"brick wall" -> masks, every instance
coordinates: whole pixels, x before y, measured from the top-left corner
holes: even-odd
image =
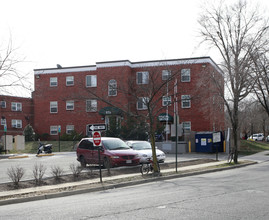
[[[126,61],[107,62],[99,63],[95,66],[66,68],[58,69],[49,69],[35,70],[35,91],[33,94],[35,116],[34,121],[35,131],[40,134],[45,133],[50,133],[50,126],[54,126],[61,125],[62,132],[66,132],[66,125],[73,125],[76,131],[80,133],[86,134],[86,125],[104,123],[104,117],[97,112],[111,103],[115,106],[123,110],[141,113],[148,113],[145,111],[137,111],[136,106],[136,99],[132,96],[131,92],[137,92],[139,87],[136,83],[136,73],[140,71],[148,71],[153,75],[157,77],[156,84],[163,83],[161,76],[162,70],[170,70],[174,73],[177,73],[178,89],[178,106],[180,122],[191,122],[191,127],[192,131],[211,131],[214,129],[224,129],[224,116],[223,103],[220,109],[216,109],[213,99],[213,94],[208,88],[214,89],[214,85],[209,76],[214,70],[221,79],[221,73],[212,60],[208,58],[203,62],[198,62],[204,58],[199,59],[189,60],[176,62],[170,65],[170,61],[147,62],[133,63]],[[86,99],[98,99],[98,108],[96,112],[86,112]],[[112,79],[116,80],[118,89],[117,96],[108,96],[108,81]],[[86,88],[86,75],[97,75],[97,87]],[[180,74],[181,69],[190,69],[191,73],[191,82],[181,82],[181,78]],[[181,108],[181,95],[191,95],[191,108]],[[58,113],[50,113],[50,101],[58,101]],[[161,113],[166,112],[166,107],[164,108],[160,99],[155,109],[156,112]],[[74,100],[74,110],[66,110],[66,100]],[[74,85],[70,86],[66,85],[66,76],[74,76]],[[50,77],[57,77],[58,86],[54,87],[50,87]],[[168,84],[170,94],[173,95],[174,80]],[[170,115],[174,116],[174,105],[170,105],[168,110]],[[159,95],[162,96],[166,86],[159,91]],[[105,99],[106,102],[100,101]]]

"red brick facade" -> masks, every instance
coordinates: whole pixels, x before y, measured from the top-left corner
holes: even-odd
[[[100,113],[100,109],[111,106],[107,103],[111,103],[118,108],[135,112],[143,112],[143,110],[137,110],[137,101],[130,93],[139,89],[139,80],[145,80],[143,72],[148,72],[148,84],[155,76],[156,83],[163,83],[162,71],[167,70],[180,73],[167,85],[170,87],[168,96],[171,96],[171,101],[174,102],[174,84],[177,78],[177,90],[179,121],[189,128],[193,131],[217,131],[224,130],[224,108],[223,104],[216,94],[216,89],[211,78],[214,72],[214,79],[220,80],[223,88],[223,79],[221,71],[209,56],[199,58],[171,60],[140,62],[133,63],[127,60],[123,61],[105,62],[97,63],[93,66],[71,67],[63,68],[41,69],[34,70],[35,76],[35,90],[33,93],[34,115],[34,128],[36,133],[41,134],[46,133],[50,134],[52,139],[57,139],[57,129],[60,124],[62,133],[73,129],[79,133],[87,134],[87,125],[92,124],[102,124],[106,122],[106,115]],[[108,85],[110,80],[116,83],[116,93],[111,96],[108,95]],[[157,102],[159,114],[166,112],[166,108],[162,107],[162,98]],[[174,103],[168,107],[168,113],[174,117]],[[92,87],[86,85],[87,81],[93,83]],[[187,102],[183,103],[185,97],[191,97]],[[92,103],[92,108],[87,108],[87,104]],[[187,80],[184,81],[184,74],[186,74]],[[107,112],[107,115],[115,113]],[[121,114],[121,120],[125,119]],[[160,96],[164,95],[159,91]]]
[[[0,96],[0,115],[1,119],[0,136],[4,133],[4,122],[7,126],[7,134],[22,134],[26,125],[31,124],[38,135],[49,134],[51,139],[57,139],[59,126],[61,127],[61,134],[69,132],[73,130],[84,135],[88,133],[88,125],[109,123],[109,116],[115,115],[124,122],[126,115],[121,113],[126,111],[136,114],[149,114],[146,110],[141,109],[142,105],[138,103],[137,97],[148,97],[147,88],[152,88],[164,85],[159,91],[155,91],[156,95],[152,101],[157,103],[154,108],[155,120],[157,121],[158,115],[166,115],[166,110],[173,118],[175,106],[174,102],[177,98],[179,122],[184,124],[185,130],[198,131],[221,131],[225,129],[224,116],[224,104],[217,94],[214,80],[219,81],[222,89],[224,88],[222,72],[210,57],[197,58],[139,62],[122,61],[100,62],[92,66],[84,66],[60,68],[42,69],[34,70],[35,84],[35,90],[32,95],[32,99],[9,96]],[[169,107],[164,106],[162,97],[168,95],[170,103]],[[173,76],[171,81],[166,81],[163,77],[168,73]],[[115,86],[109,91],[109,84]],[[112,109],[110,104],[114,105]],[[116,111],[120,109],[122,112]]]
[[[30,98],[26,98],[10,96],[0,96],[0,116],[1,120],[0,129],[0,138],[4,133],[4,126],[6,125],[7,130],[6,134],[15,136],[16,135],[22,135],[23,133],[24,128],[29,124],[33,125],[33,111],[34,113],[33,104],[33,100]]]

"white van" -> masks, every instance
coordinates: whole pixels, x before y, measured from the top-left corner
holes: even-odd
[[[259,134],[254,134],[249,137],[248,140],[259,141],[263,141],[264,139],[264,137],[263,133],[257,133]]]

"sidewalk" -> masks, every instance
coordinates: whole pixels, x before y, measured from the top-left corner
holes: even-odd
[[[82,181],[65,183],[56,185],[51,185],[22,189],[0,192],[0,206],[9,204],[53,198],[97,191],[110,189],[145,183],[149,182],[182,177],[201,174],[209,172],[214,172],[223,170],[228,169],[237,168],[253,164],[257,162],[247,161],[240,160],[241,164],[232,166],[217,166],[227,163],[226,159],[221,161],[213,162],[203,164],[181,167],[177,168],[177,174],[174,169],[163,169],[161,172],[163,176],[155,177],[150,176],[152,175],[147,175],[143,176],[139,173],[131,174],[118,175],[107,177],[103,177],[101,184],[99,178],[86,180]]]

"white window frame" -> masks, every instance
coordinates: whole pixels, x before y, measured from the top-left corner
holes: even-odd
[[[1,101],[1,108],[6,108],[6,101]]]
[[[191,73],[190,69],[181,69],[181,82],[190,82],[191,80]]]
[[[22,111],[22,103],[16,102],[12,102],[11,105],[11,110],[14,111]]]
[[[184,108],[191,108],[191,99],[190,95],[181,95],[181,107]]]
[[[6,125],[6,118],[1,118],[1,125]]]
[[[66,134],[71,134],[74,130],[74,125],[66,125]]]
[[[16,119],[12,119],[11,122],[12,126],[11,124],[12,128],[22,128],[22,120]]]
[[[74,110],[74,100],[67,100],[66,103],[66,110],[70,111],[68,110]]]
[[[50,104],[50,113],[55,114],[53,113],[58,113],[58,102],[56,101],[51,101]],[[54,109],[56,109],[56,111],[51,111]]]
[[[187,122],[183,122],[182,124],[184,132],[187,131],[191,131],[191,122],[189,121],[185,121]]]
[[[147,97],[139,97],[137,101],[137,110],[147,110],[147,102],[148,104],[149,98]]]
[[[141,72],[137,72],[136,75],[136,80],[137,84],[148,84],[149,82],[149,72],[147,71],[139,71]],[[141,76],[141,77],[139,76],[140,74]]]
[[[170,96],[163,96],[162,99],[162,106],[171,106],[172,102],[172,97]]]
[[[117,81],[115,79],[111,79],[110,81],[109,79],[108,86],[108,96],[117,96]]]
[[[88,99],[90,100],[86,100],[86,112],[97,112],[97,108],[98,104],[97,106],[97,100],[95,99]]]
[[[171,70],[162,70],[162,80],[168,80],[171,76]]]
[[[66,79],[66,86],[73,86],[74,84],[74,76],[67,76]]]
[[[97,87],[97,75],[87,75],[86,78],[86,87]]]
[[[56,125],[52,126],[50,126],[50,135],[58,135],[58,126]]]
[[[50,77],[50,87],[57,87],[58,85],[58,78],[56,77]]]

